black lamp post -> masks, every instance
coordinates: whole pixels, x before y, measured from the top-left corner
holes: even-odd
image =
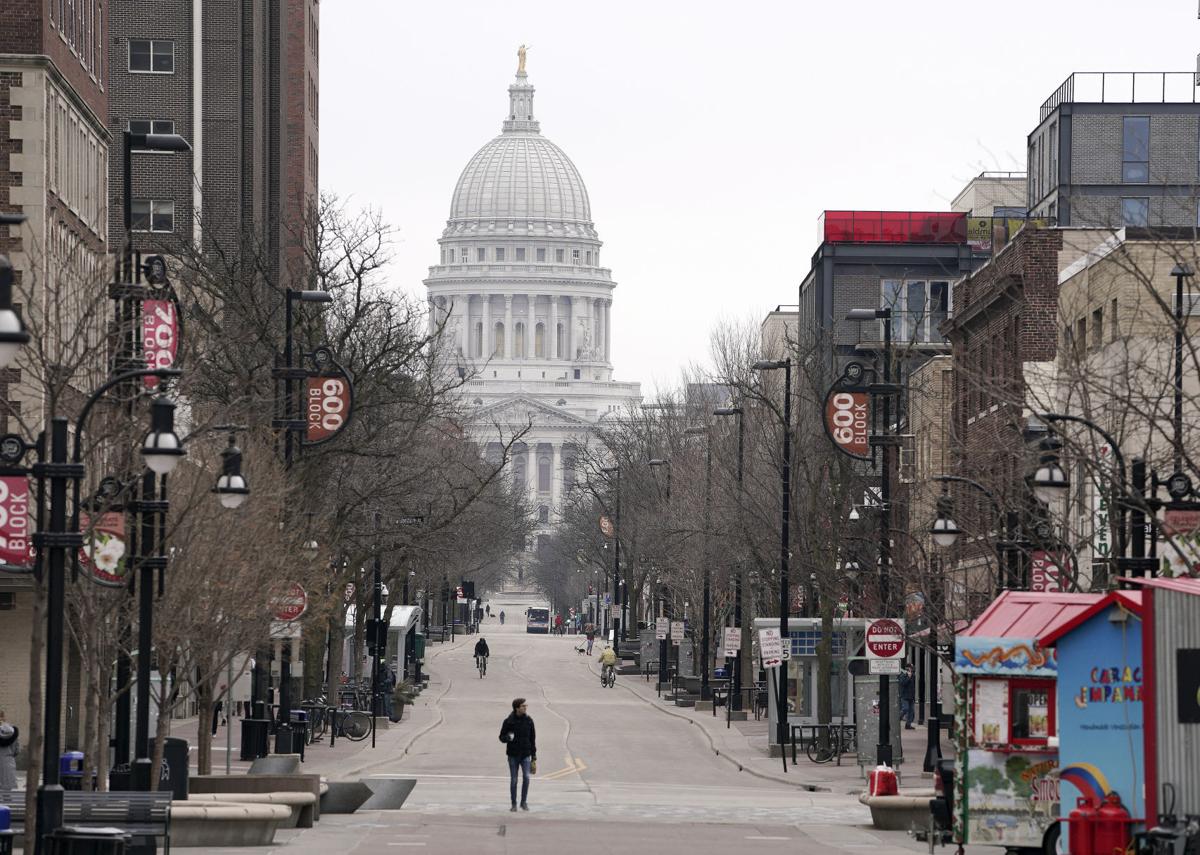
[[[789,566],[790,480],[791,458],[791,407],[792,365],[790,357],[783,360],[759,360],[751,368],[762,371],[783,369],[785,373],[783,427],[783,457],[781,469],[781,488],[780,589],[779,593],[780,625],[780,637],[784,645],[790,644],[788,632],[789,592],[788,588]],[[788,713],[786,699],[786,673],[778,680],[777,703],[777,739],[782,753],[787,742]]]
[[[711,700],[711,691],[709,681],[711,665],[709,656],[711,633],[711,496],[712,452],[712,436],[708,426],[695,426],[685,429],[685,435],[704,435],[706,444],[705,459],[704,503],[704,518],[703,523],[704,533],[702,587],[702,638],[701,651],[702,661],[700,695],[701,700]]]
[[[742,581],[743,563],[739,561],[734,577],[734,622],[741,632],[741,641],[738,654],[734,659],[734,667],[732,691],[726,702],[732,704],[731,711],[740,711],[742,707],[741,697],[742,675],[742,660],[749,652],[747,628],[743,625],[742,604]],[[715,409],[713,415],[720,417],[737,416],[737,457],[736,466],[738,517],[739,531],[744,524],[744,412],[742,406]]]
[[[668,630],[667,636],[659,641],[659,664],[658,683],[660,688],[667,683],[669,676],[669,659],[671,643]],[[667,481],[666,496],[668,503],[670,500],[671,478],[671,463],[669,459],[654,458],[648,461],[649,467],[665,467],[667,471]],[[667,617],[667,602],[665,585],[659,580],[659,588],[660,610],[661,616]]]
[[[892,395],[896,390],[892,388],[892,310],[888,308],[858,308],[847,313],[846,319],[853,321],[883,321],[882,383],[874,389],[882,399],[882,436],[878,438],[881,450],[880,506],[879,559],[879,582],[881,606],[885,617],[891,614],[890,581],[892,510],[890,499],[892,451],[895,439],[892,435]],[[886,674],[879,674],[880,711],[879,722],[879,742],[877,746],[877,764],[892,766],[890,677]]]
[[[614,548],[613,563],[613,585],[615,613],[613,619],[613,630],[614,646],[619,649],[619,641],[624,640],[625,636],[624,606],[621,593],[620,566],[620,465],[601,469],[601,472],[614,475],[614,491],[615,495],[614,504],[613,533],[612,539]]]
[[[183,137],[177,134],[149,134],[133,133],[127,130],[123,134],[123,206],[124,244],[122,279],[127,282],[133,282],[132,204],[132,155],[134,151],[145,152],[184,152],[191,151],[191,147]]]

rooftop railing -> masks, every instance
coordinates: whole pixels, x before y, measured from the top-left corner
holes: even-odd
[[[1039,122],[1044,120],[1062,103],[1196,103],[1199,75],[1189,71],[1174,72],[1076,72],[1070,75],[1041,106]]]
[[[823,241],[857,243],[911,243],[934,244],[963,244],[967,242],[967,214],[955,212],[827,211],[820,216],[820,236]]]

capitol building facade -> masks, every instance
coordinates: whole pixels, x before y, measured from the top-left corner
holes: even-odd
[[[587,190],[575,165],[560,148],[542,135],[533,111],[534,87],[529,83],[522,64],[509,91],[509,109],[500,134],[482,147],[465,166],[453,193],[449,218],[439,241],[441,256],[425,281],[435,321],[443,323],[451,360],[467,378],[460,390],[469,408],[468,430],[490,455],[520,431],[526,431],[514,448],[511,473],[536,515],[539,534],[549,533],[576,474],[575,457],[602,418],[618,416],[641,399],[639,384],[613,380],[611,323],[614,280],[600,258],[602,243],[593,222]]]

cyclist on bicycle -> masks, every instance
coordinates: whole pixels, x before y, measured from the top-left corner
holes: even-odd
[[[500,623],[502,626],[505,622],[505,613],[502,609],[499,613],[499,617]]]
[[[606,645],[600,656],[600,663],[602,667],[602,681],[612,677],[617,661],[617,657],[616,653],[611,646]]]
[[[480,637],[475,646],[474,651],[474,655],[476,659],[477,667],[480,663],[480,659],[483,659],[482,666],[485,671],[487,658],[490,656],[490,651],[487,643],[485,639]]]

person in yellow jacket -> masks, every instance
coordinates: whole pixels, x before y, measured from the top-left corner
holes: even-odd
[[[606,646],[600,656],[600,663],[602,667],[602,678],[608,677],[610,673],[615,667],[617,663],[617,655],[611,646]]]

